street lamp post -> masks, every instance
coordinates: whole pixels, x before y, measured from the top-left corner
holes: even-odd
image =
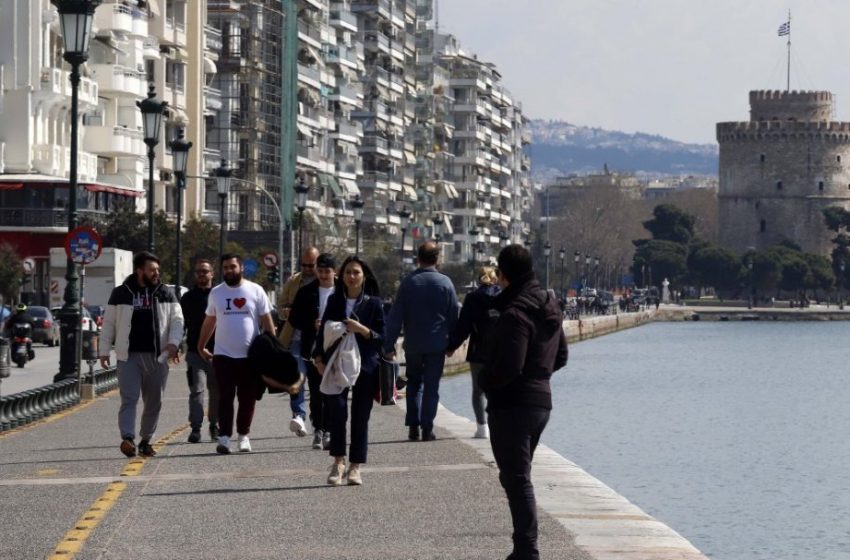
[[[358,193],[350,203],[353,211],[356,232],[355,255],[359,256],[360,246],[360,232],[364,202]]]
[[[167,106],[167,102],[156,99],[155,86],[151,83],[147,98],[136,103],[142,113],[144,142],[148,147],[148,163],[149,167],[147,208],[148,212],[148,250],[154,252],[154,205],[155,201],[154,174],[155,148],[158,144],[164,110]]]
[[[596,256],[594,260],[594,266],[595,264],[594,273],[594,288],[599,289],[599,270],[600,260],[599,256]]]
[[[175,273],[176,277],[175,284],[175,288],[178,300],[181,296],[182,274],[182,218],[183,192],[186,187],[186,170],[188,159],[188,154],[193,144],[184,138],[184,130],[181,128],[176,139],[170,143],[174,161],[174,169],[176,178],[177,200],[176,254]]]
[[[432,220],[435,241],[439,244],[441,240],[442,230],[445,221],[442,214],[437,214]]]
[[[220,228],[219,251],[219,257],[224,254],[224,247],[226,242],[227,228],[226,205],[227,199],[230,189],[232,174],[232,170],[229,166],[227,160],[222,160],[220,167],[216,169],[215,173],[217,190],[220,203]]]
[[[400,250],[400,263],[401,277],[404,273],[404,251],[406,232],[408,228],[412,214],[405,205],[397,212],[400,220],[400,228],[402,232]]]
[[[561,297],[566,297],[565,291],[565,263],[566,251],[564,247],[562,246],[559,251],[560,265],[560,289]]]
[[[574,254],[575,276],[575,281],[580,284],[580,263],[581,255],[580,251],[575,251]],[[578,295],[580,285],[577,284],[576,295]]]
[[[551,244],[547,241],[544,246],[545,268],[545,287],[548,291],[550,283],[550,262],[551,248]]]
[[[843,293],[843,287],[845,276],[845,263],[843,258],[839,258],[839,266],[840,274],[838,279],[839,297],[839,309],[842,310],[844,309]]]
[[[296,195],[296,205],[299,215],[298,251],[299,259],[303,249],[303,215],[307,205],[307,197],[309,189],[309,186],[305,184],[304,177],[299,175],[298,181],[294,188]]]
[[[584,287],[588,287],[590,280],[590,266],[591,258],[589,254],[585,254],[584,282],[583,283]]]
[[[101,0],[52,0],[60,15],[64,50],[63,57],[71,66],[70,79],[72,95],[71,104],[71,126],[68,211],[68,233],[77,228],[77,194],[78,180],[77,173],[79,126],[79,111],[78,107],[80,76],[80,66],[88,59],[90,42],[92,37],[92,25],[95,9],[101,4]],[[60,313],[61,339],[59,371],[53,381],[57,381],[78,377],[81,354],[81,313],[78,283],[79,279],[74,262],[68,257],[66,264],[64,303]]]
[[[471,271],[471,281],[474,287],[476,276],[476,263],[477,241],[478,236],[480,232],[477,227],[474,227],[468,231],[470,238]]]
[[[752,254],[747,258],[747,265],[749,272],[749,282],[750,288],[748,298],[748,308],[752,309],[754,304],[753,300],[755,291],[754,286],[753,270],[754,266]]]

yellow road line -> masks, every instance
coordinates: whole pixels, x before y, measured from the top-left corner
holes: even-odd
[[[127,482],[110,482],[103,493],[95,501],[76,523],[72,529],[68,531],[50,556],[48,556],[48,560],[67,560],[75,557],[91,534],[107,513],[116,503],[127,487]],[[122,470],[119,476],[131,477],[139,474],[149,458],[137,456],[131,459]],[[189,424],[184,424],[157,440],[152,446],[158,453],[166,444],[188,428]]]
[[[98,399],[107,397],[118,390],[114,389],[99,396],[95,399],[79,403],[45,418],[26,424],[26,425],[11,429],[0,433],[0,440],[19,433],[26,432],[36,427],[54,422],[75,413],[85,409],[95,403]]]

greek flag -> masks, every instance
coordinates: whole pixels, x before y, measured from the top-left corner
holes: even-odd
[[[778,29],[778,36],[785,36],[790,35],[790,20],[789,22],[783,23]]]

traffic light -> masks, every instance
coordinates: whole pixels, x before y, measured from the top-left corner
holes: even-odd
[[[278,285],[280,281],[280,271],[279,266],[276,265],[269,268],[268,279],[270,283]]]

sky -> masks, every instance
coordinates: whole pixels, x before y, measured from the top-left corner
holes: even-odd
[[[787,40],[776,33],[791,10],[791,90],[831,90],[836,98],[836,120],[850,120],[850,0],[438,0],[440,31],[456,34],[464,47],[498,66],[506,86],[523,105],[524,113],[533,118],[561,119],[576,124],[630,132],[658,134],[684,142],[715,143],[715,122],[749,120],[748,91],[756,89],[786,89]]]

